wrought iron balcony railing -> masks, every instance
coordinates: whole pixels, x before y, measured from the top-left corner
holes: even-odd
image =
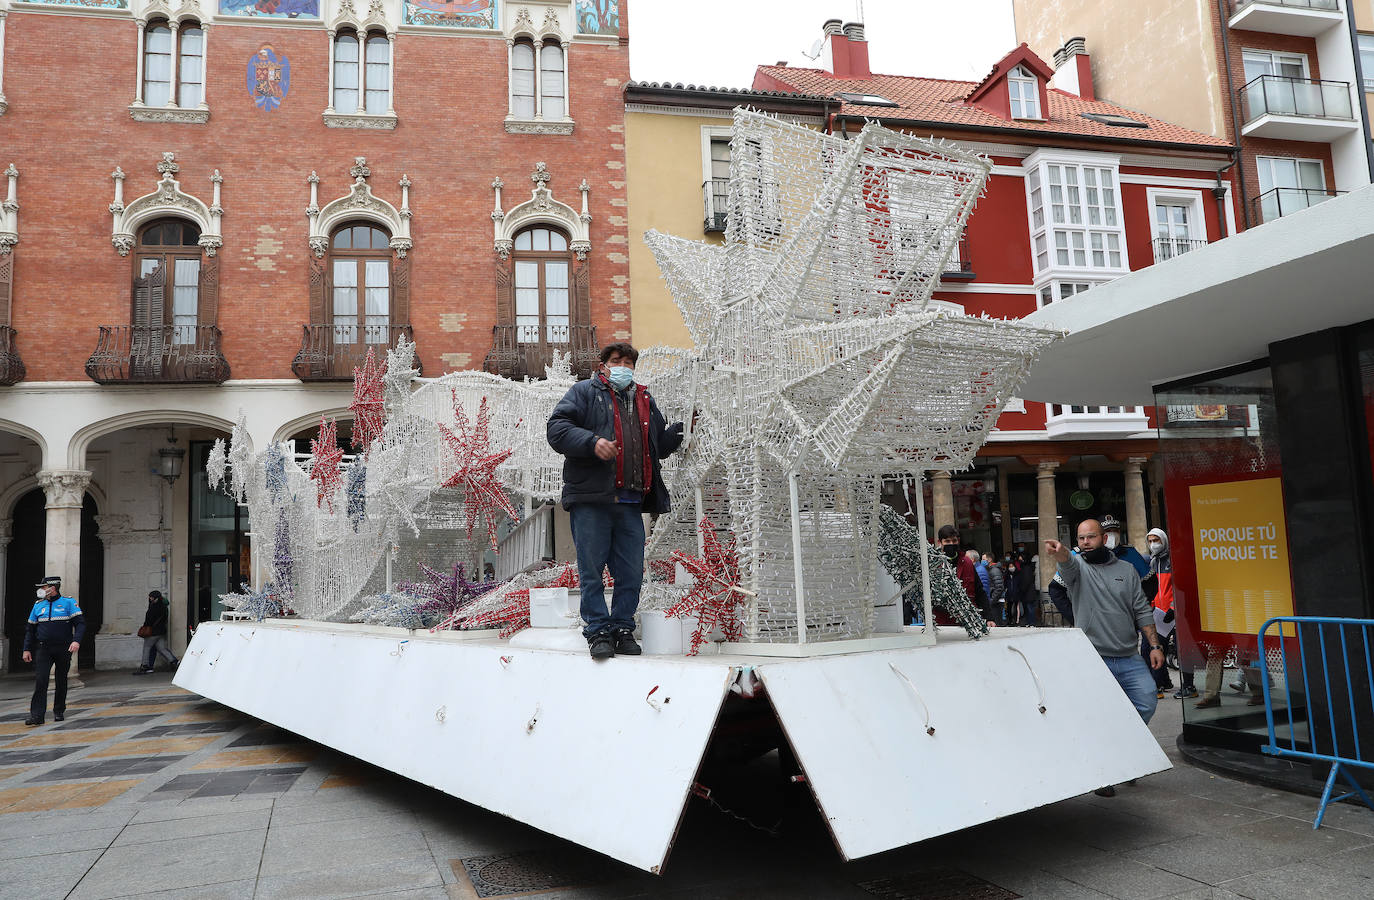
[[[373,350],[380,361],[385,361],[387,351],[393,348],[401,336],[413,341],[412,327],[407,325],[356,325],[313,324],[303,326],[302,344],[292,363],[292,371],[301,381],[345,381],[353,379],[354,368],[362,365],[369,349]]]
[[[1167,238],[1157,238],[1152,241],[1154,253],[1154,261],[1157,263],[1177,257],[1206,245],[1208,241],[1204,239],[1196,239],[1169,237]]]
[[[1279,187],[1263,193],[1252,200],[1252,218],[1259,223],[1267,222],[1312,206],[1346,192],[1323,189],[1312,189]]]
[[[728,179],[709,179],[703,183],[704,215],[704,232],[725,232],[727,219]]]
[[[1243,122],[1248,124],[1266,114],[1321,119],[1353,120],[1350,86],[1347,82],[1321,80],[1272,75],[1262,75],[1252,80],[1240,89]]]
[[[594,326],[580,326],[546,325],[542,331],[538,326],[496,325],[493,329],[493,344],[484,361],[484,369],[489,372],[513,379],[545,377],[545,368],[552,363],[554,352],[571,354],[572,373],[579,378],[589,377],[599,363],[600,350]]]
[[[230,378],[230,368],[222,353],[220,329],[211,325],[157,326],[114,325],[100,326],[98,346],[86,363],[86,372],[91,379],[102,384],[139,383],[222,383]]]
[[[15,342],[16,332],[10,326],[0,326],[0,386],[7,386],[15,384],[24,379],[26,370],[18,352]]]

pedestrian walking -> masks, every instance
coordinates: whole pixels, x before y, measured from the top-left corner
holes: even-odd
[[[1104,545],[1101,523],[1090,518],[1080,524],[1077,533],[1079,554],[1071,554],[1066,546],[1055,540],[1045,541],[1045,559],[1053,559],[1063,577],[1074,609],[1076,623],[1086,636],[1143,720],[1148,723],[1156,709],[1158,699],[1150,670],[1164,666],[1164,655],[1155,626],[1152,607],[1146,599],[1134,566],[1118,558]],[[1150,651],[1148,663],[1137,653],[1137,631],[1146,638]],[[1113,796],[1116,790],[1111,786],[1097,790],[1100,796]]]
[[[601,365],[591,378],[576,383],[557,404],[545,426],[549,446],[565,457],[561,505],[568,510],[577,559],[581,597],[580,612],[591,657],[599,661],[619,655],[639,655],[642,650],[632,636],[643,578],[644,527],[642,514],[663,514],[670,510],[670,499],[660,474],[660,461],[682,445],[683,423],[668,426],[646,387],[633,382],[638,352],[630,343],[616,342],[601,349]],[[608,567],[614,581],[611,608],[606,607],[602,571]]]
[[[1167,549],[1167,534],[1161,528],[1152,528],[1147,536],[1147,542],[1151,555],[1146,578],[1142,581],[1142,588],[1152,605],[1156,628],[1161,644],[1166,644],[1175,627],[1174,623],[1172,575],[1170,556]],[[1156,682],[1157,699],[1164,699],[1174,688],[1167,664],[1151,671]],[[1141,656],[1148,662],[1150,651],[1148,643],[1142,638],[1140,646]]]
[[[1006,585],[1006,576],[996,559],[989,554],[985,554],[983,558],[985,568],[988,574],[990,584],[989,597],[990,604],[995,612],[1000,614],[1000,622],[1005,623]]]
[[[49,670],[55,667],[54,720],[63,721],[65,717],[68,673],[72,654],[77,652],[85,630],[84,616],[75,599],[61,595],[61,577],[48,576],[36,585],[38,598],[27,620],[22,657],[25,663],[33,662],[35,667],[35,684],[29,717],[23,722],[27,726],[43,725],[46,717]]]
[[[154,590],[149,593],[148,604],[143,625],[138,630],[138,635],[144,640],[140,668],[131,674],[136,675],[145,675],[154,672],[156,660],[159,655],[165,658],[172,670],[178,666],[179,662],[168,646],[167,641],[169,614],[169,605],[159,590]]]

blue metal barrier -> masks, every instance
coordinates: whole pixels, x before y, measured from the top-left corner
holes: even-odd
[[[1288,731],[1286,746],[1276,735],[1274,690],[1269,676],[1261,676],[1269,742],[1262,749],[1267,754],[1280,757],[1330,762],[1331,767],[1312,828],[1319,828],[1328,805],[1356,795],[1374,810],[1374,804],[1349,771],[1352,766],[1374,771],[1374,747],[1361,744],[1361,730],[1368,736],[1374,733],[1374,657],[1374,620],[1331,617],[1284,616],[1269,619],[1259,628],[1258,664],[1263,667],[1276,649],[1283,676],[1283,703]],[[1294,719],[1294,674],[1299,676],[1306,702],[1307,749],[1299,748],[1298,731],[1302,721]],[[1351,790],[1335,798],[1331,796],[1338,777],[1350,785]],[[1292,646],[1296,646],[1298,671],[1289,670],[1289,654]],[[1308,667],[1309,645],[1315,639],[1313,662],[1318,668]],[[1352,676],[1352,661],[1357,668],[1363,662],[1363,678]],[[1328,637],[1333,645],[1339,637],[1339,657],[1328,645]],[[1277,623],[1278,635],[1266,634]],[[1331,668],[1332,661],[1339,661],[1339,668]],[[1333,679],[1337,685],[1333,698]],[[1345,697],[1339,696],[1343,684]],[[1347,640],[1348,631],[1355,639]]]

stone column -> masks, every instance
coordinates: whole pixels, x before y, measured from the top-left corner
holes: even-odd
[[[1057,504],[1055,484],[1055,473],[1061,462],[1055,460],[1042,460],[1037,465],[1037,488],[1038,546],[1035,551],[1040,557],[1039,572],[1039,587],[1041,591],[1046,591],[1055,571],[1055,565],[1046,557],[1044,545],[1045,540],[1058,539]]]
[[[81,517],[83,500],[92,476],[91,472],[83,470],[61,469],[40,471],[36,477],[46,496],[46,541],[44,561],[44,575],[58,575],[62,578],[61,594],[80,600],[80,583]],[[77,677],[77,654],[72,654],[69,683],[73,687],[82,684]]]
[[[23,594],[16,598],[5,596],[3,592],[6,578],[7,548],[12,538],[12,521],[8,519],[0,519],[0,596],[3,600],[0,604],[0,672],[8,671],[8,641],[4,632],[4,614],[5,606],[10,603],[23,603]]]
[[[945,525],[956,525],[954,500],[952,490],[951,474],[947,471],[938,471],[931,473],[932,495],[932,512],[934,532],[938,533],[939,529]]]
[[[1127,541],[1140,552],[1148,556],[1146,537],[1149,529],[1142,472],[1144,464],[1148,462],[1148,457],[1129,457],[1125,464],[1125,494],[1126,508],[1125,513],[1128,530]]]

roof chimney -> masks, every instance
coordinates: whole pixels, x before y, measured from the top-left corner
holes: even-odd
[[[854,22],[843,24],[837,18],[824,22],[825,48],[823,61],[833,75],[840,78],[863,79],[871,78],[867,44],[865,40],[863,23]]]
[[[1051,86],[1090,101],[1096,100],[1091,68],[1090,57],[1086,50],[1085,37],[1078,36],[1067,39],[1062,48],[1055,51],[1054,56],[1056,72]]]

